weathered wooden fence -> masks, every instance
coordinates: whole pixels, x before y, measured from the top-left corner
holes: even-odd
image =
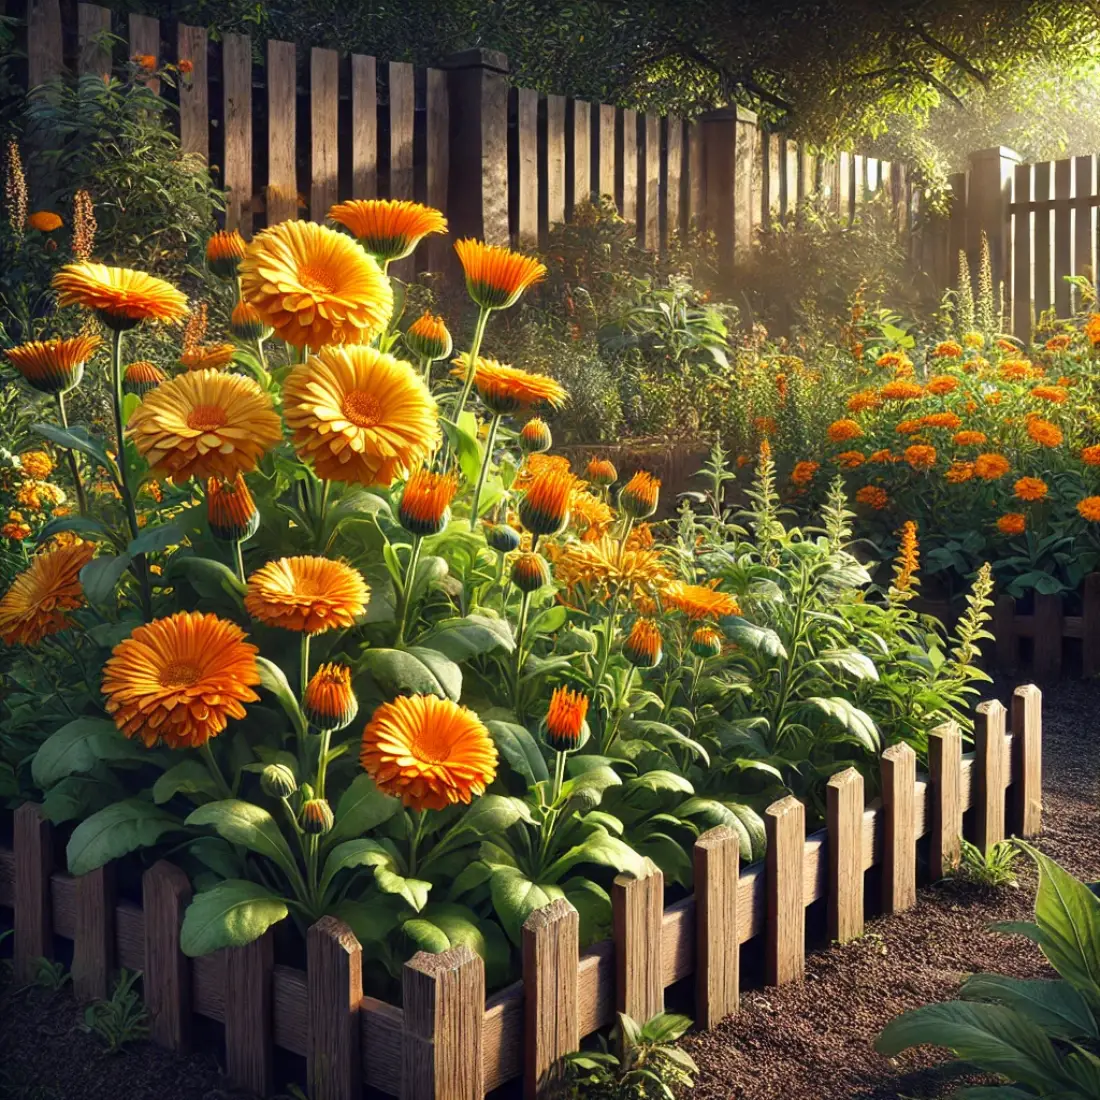
[[[103,997],[115,966],[141,969],[154,1040],[176,1050],[188,1049],[193,1013],[225,1023],[225,1065],[234,1082],[262,1093],[273,1091],[273,1053],[277,1046],[307,1058],[310,1100],[358,1100],[364,1085],[411,1100],[475,1100],[505,1082],[522,1076],[527,1097],[549,1095],[558,1059],[623,1011],[642,1021],[663,1008],[666,988],[694,974],[698,1026],[710,1027],[738,1008],[740,945],[757,940],[771,985],[800,979],[806,959],[806,907],[824,899],[830,937],[844,942],[863,932],[866,871],[879,867],[879,908],[891,914],[916,904],[919,840],[925,836],[930,876],[939,879],[957,860],[967,810],[970,838],[985,849],[1006,835],[1033,836],[1041,825],[1041,693],[1031,685],[1015,689],[1009,734],[1000,702],[984,702],[978,709],[973,751],[965,754],[957,726],[946,725],[930,735],[930,776],[917,775],[914,750],[899,743],[881,757],[881,798],[865,805],[863,776],[852,768],[828,781],[826,829],[806,836],[804,805],[790,796],[768,807],[766,861],[741,869],[738,837],[724,826],[702,835],[694,849],[695,894],[664,909],[663,876],[618,877],[613,888],[614,938],[578,952],[578,913],[562,900],[530,916],[523,929],[522,980],[485,999],[483,962],[464,946],[438,955],[418,954],[405,965],[401,1009],[362,995],[361,947],[345,924],[326,916],[308,931],[305,971],[276,963],[271,934],[247,947],[187,960],[179,949],[180,922],[192,891],[183,871],[161,860],[144,873],[142,905],[117,901],[111,866],[75,879],[54,868],[52,829],[35,804],[15,811],[14,850],[0,849],[0,905],[14,906],[16,975],[22,980],[32,975],[37,957],[52,957],[57,936],[73,941],[73,988],[80,999]]]
[[[904,229],[911,226],[915,201],[905,165],[844,153],[829,159],[760,126],[752,112],[729,108],[690,122],[509,86],[507,58],[480,48],[452,56],[439,68],[421,69],[372,57],[227,34],[215,43],[205,29],[133,14],[125,18],[99,6],[62,0],[26,0],[27,82],[34,87],[65,71],[105,75],[133,54],[192,66],[177,90],[158,88],[177,102],[181,145],[217,167],[228,195],[227,225],[249,232],[301,212],[321,221],[334,201],[355,197],[389,197],[425,201],[447,212],[454,235],[475,235],[497,244],[536,245],[582,201],[606,194],[650,249],[665,247],[671,235],[696,225],[715,234],[721,268],[729,274],[773,215],[787,216],[805,196],[821,192],[841,215],[851,218],[861,203],[885,190]],[[437,240],[418,261],[438,269],[449,246]]]

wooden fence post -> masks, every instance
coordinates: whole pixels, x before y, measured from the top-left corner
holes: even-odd
[[[338,196],[339,55],[335,50],[313,47],[309,55],[310,102],[310,166],[309,213],[312,221],[323,224],[332,205],[336,203]]]
[[[517,201],[516,244],[521,247],[534,248],[538,243],[539,180],[538,175],[538,114],[539,96],[537,91],[518,87],[514,92],[515,109],[516,175],[514,181]]]
[[[961,783],[962,778],[961,755],[961,735],[956,723],[947,721],[929,734],[929,757],[932,806],[930,836],[930,870],[933,881],[942,879],[956,867],[960,858],[962,822]]]
[[[737,139],[738,108],[723,108],[705,113],[702,120],[705,164],[705,227],[715,236],[719,275],[728,279],[733,275],[735,259],[735,154]]]
[[[448,203],[450,149],[449,139],[450,127],[450,113],[447,74],[440,69],[428,68],[426,75],[426,197],[428,205],[446,211]],[[426,243],[425,255],[417,257],[418,266],[422,265],[429,271],[443,271],[454,245],[442,235],[432,234]]]
[[[1061,674],[1063,641],[1063,600],[1061,595],[1036,593],[1035,598],[1033,644],[1033,668],[1036,679],[1043,683],[1057,679]]]
[[[180,951],[180,930],[184,912],[192,897],[190,882],[183,870],[161,859],[145,872],[142,879],[145,947],[143,981],[144,999],[151,1018],[151,1037],[159,1045],[181,1053],[189,1050],[191,1037],[191,976],[189,960]]]
[[[360,1053],[360,1025],[359,1008],[362,997],[362,952],[359,942],[346,923],[327,915],[310,927],[307,933],[307,1000],[308,1010],[307,1071],[310,1100],[360,1100],[362,1089],[362,1063]]]
[[[864,924],[863,812],[864,808],[864,782],[862,774],[853,767],[830,777],[826,790],[829,870],[827,904],[830,939],[844,943],[862,935]]]
[[[638,214],[639,236],[645,248],[656,252],[660,246],[661,120],[656,114],[647,113],[639,117],[639,136],[638,163],[640,200]]]
[[[274,1088],[274,1054],[272,1010],[273,1004],[274,940],[270,928],[262,937],[244,946],[226,949],[222,954],[224,961],[224,1014],[227,1075],[233,1084],[263,1096],[268,1095]]]
[[[53,958],[53,929],[50,881],[53,868],[52,827],[38,804],[26,803],[14,810],[13,848],[15,860],[14,902],[14,971],[16,983],[24,983],[34,979],[38,958]]]
[[[190,26],[182,23],[178,25],[177,47],[178,57],[191,63],[193,71],[187,76],[180,79],[179,88],[180,147],[183,152],[193,153],[202,157],[204,162],[209,162],[209,103],[207,30],[203,27]]]
[[[509,245],[508,178],[508,63],[505,55],[497,51],[474,48],[448,57],[441,66],[449,72],[450,110],[450,183],[448,191],[448,220],[453,238],[475,237],[494,245]]]
[[[76,896],[76,918],[73,953],[72,976],[74,995],[79,1002],[106,999],[110,992],[110,979],[115,966],[115,869],[112,863],[75,878]]]
[[[1100,673],[1100,573],[1094,572],[1085,576],[1083,590],[1082,625],[1082,676],[1087,679]]]
[[[224,151],[222,169],[222,181],[227,191],[225,219],[227,229],[237,228],[245,238],[251,237],[252,225],[252,49],[250,37],[237,34],[225,34],[222,45],[224,120]]]
[[[565,146],[566,190],[566,219],[572,221],[576,207],[590,200],[593,194],[592,179],[592,140],[591,136],[592,104],[584,100],[567,99],[566,104],[566,142]]]
[[[78,71],[81,75],[91,74],[103,77],[110,74],[112,61],[109,41],[104,41],[103,36],[111,34],[111,11],[100,6],[87,3],[78,3],[78,42],[79,46]],[[181,57],[188,56],[181,53]]]
[[[63,39],[60,0],[29,0],[27,7],[27,38],[28,86],[32,89],[61,74],[63,70]]]
[[[684,209],[682,194],[685,170],[684,151],[684,122],[678,115],[668,115],[664,121],[665,149],[665,167],[662,180],[663,202],[661,207],[662,219],[660,225],[660,245],[662,253],[667,252],[669,239],[682,233],[682,213]]]
[[[566,899],[559,899],[531,914],[522,927],[522,950],[524,1001],[524,1096],[530,1099],[554,1095],[561,1082],[561,1058],[579,1048],[578,985],[579,963],[579,914]]]
[[[1042,821],[1042,694],[1037,686],[1029,684],[1017,687],[1013,693],[1011,722],[1013,738],[1012,744],[1013,760],[1013,830],[1016,835],[1027,838],[1036,835],[1041,831]]]
[[[418,953],[404,966],[401,1100],[480,1100],[484,1097],[482,1040],[485,1000],[484,962],[468,947],[463,945],[439,954]]]
[[[1014,624],[1016,599],[1007,593],[997,597],[993,610],[991,627],[995,640],[995,659],[997,667],[1002,671],[1010,674],[1015,672],[1018,661],[1018,648]]]
[[[972,803],[976,811],[976,845],[985,853],[1005,838],[1005,798],[1007,779],[1006,711],[998,700],[982,702],[977,708],[974,733],[975,753],[975,792]]]
[[[351,144],[352,171],[351,176],[353,198],[372,199],[377,197],[378,139],[377,94],[377,65],[375,56],[353,54],[351,58],[351,97],[352,111]],[[445,177],[442,185],[445,200],[447,195],[448,181]]]
[[[617,170],[616,133],[617,112],[614,106],[594,103],[591,152],[591,165],[594,195],[597,200],[605,198],[615,201]]]
[[[882,782],[883,816],[883,849],[882,904],[886,914],[898,913],[913,906],[916,901],[916,831],[915,808],[916,756],[911,746],[902,742],[891,746],[883,753],[880,761]]]
[[[774,986],[802,979],[805,962],[805,908],[803,872],[805,841],[805,809],[802,803],[791,795],[770,805],[764,813],[767,847],[765,868],[766,878],[766,982]]]
[[[966,211],[966,245],[971,271],[977,273],[981,236],[984,231],[989,242],[994,287],[1004,281],[1007,299],[1011,301],[1011,282],[1009,214],[1014,170],[1022,158],[1011,149],[998,146],[970,153]]]
[[[265,197],[267,222],[268,226],[298,217],[297,146],[297,75],[296,46],[292,43],[270,40],[267,44],[267,71],[266,75],[268,164]]]
[[[738,1011],[739,997],[739,971],[738,898],[740,841],[735,831],[727,826],[717,826],[700,836],[694,846],[694,875],[696,922],[696,1024],[705,1031],[711,1029],[722,1019]]]
[[[627,875],[617,875],[612,886],[613,929],[616,969],[616,1009],[642,1023],[663,1011],[664,1003],[661,939],[664,875],[654,867],[645,877],[637,878]]]

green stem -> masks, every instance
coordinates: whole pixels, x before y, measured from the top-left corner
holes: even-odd
[[[425,383],[430,389],[433,360],[426,356],[421,356],[420,365],[423,379]]]
[[[468,358],[466,376],[463,388],[454,410],[453,419],[457,426],[463,412],[471,390],[476,372],[476,366],[488,319],[491,311],[481,306]]]
[[[523,592],[518,620],[513,680],[513,707],[519,714],[520,677],[524,658],[524,637],[526,630],[531,597],[531,592]]]
[[[414,877],[417,871],[417,862],[419,846],[423,836],[427,815],[424,810],[416,811],[416,825],[410,840],[408,868],[408,877]]]
[[[74,482],[79,512],[83,516],[88,514],[88,505],[85,488],[83,484],[75,451],[71,449],[65,449],[72,478]],[[59,392],[56,396],[60,425],[68,432],[69,425],[65,403],[64,394]]]
[[[255,343],[258,356],[260,363],[265,375],[269,378],[269,372],[267,364],[266,355],[264,348],[264,341],[262,337],[257,337]]]
[[[560,796],[564,781],[566,758],[566,752],[556,752],[554,780],[551,795],[551,805],[555,805]]]
[[[229,799],[233,797],[232,791],[227,782],[213,754],[209,741],[200,745],[200,751],[207,768],[215,782],[223,799]]]
[[[243,561],[242,540],[235,540],[233,544],[234,550],[235,567],[238,578],[242,583],[246,583],[246,579]]]
[[[410,553],[410,557],[404,585],[400,597],[397,617],[398,627],[395,645],[399,647],[404,644],[408,621],[408,615],[412,600],[412,590],[422,548],[422,540],[420,536],[414,535]]]
[[[324,535],[324,523],[328,505],[332,482],[327,479],[321,479],[321,492],[316,515],[316,527],[315,531],[316,547],[319,551],[323,549]]]
[[[325,783],[327,768],[327,760],[332,730],[323,730],[320,735],[316,779],[316,790],[318,798],[325,798]]]
[[[500,414],[494,414],[490,422],[487,436],[485,453],[474,492],[471,506],[470,521],[471,530],[476,529],[479,506],[481,496],[491,462],[494,443],[501,418]]]

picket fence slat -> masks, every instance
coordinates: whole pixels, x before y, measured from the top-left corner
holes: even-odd
[[[978,808],[974,842],[985,853],[1005,838],[1005,800],[1008,767],[1006,733],[1006,710],[998,700],[981,703],[977,709],[974,734],[975,754],[976,794],[974,801]]]
[[[106,999],[110,992],[111,977],[115,968],[116,918],[116,897],[115,868],[112,863],[75,878],[76,921],[71,972],[74,994],[78,1001],[83,1002]]]
[[[351,198],[370,199],[377,197],[377,79],[376,60],[373,56],[353,54],[351,58],[351,173],[352,189]]]
[[[247,238],[252,234],[252,50],[250,37],[236,34],[225,34],[222,46],[224,131],[223,180],[226,191],[226,226],[231,229],[236,228]]]
[[[685,168],[684,161],[684,123],[677,115],[669,115],[664,121],[664,142],[665,150],[660,231],[660,249],[667,253],[670,239],[683,233],[682,214],[683,210],[682,195]]]
[[[538,92],[528,89],[521,88],[516,90],[515,103],[517,155],[517,219],[515,231],[516,242],[519,246],[534,247],[538,242],[538,209],[539,205],[538,156]]]
[[[111,14],[109,10],[97,5],[78,3],[78,73],[95,75],[103,78],[110,75],[112,58],[109,44],[104,41],[103,36],[111,34]]]
[[[447,210],[450,166],[450,145],[449,138],[450,118],[447,74],[440,69],[428,68],[426,75],[426,203],[440,210]],[[450,253],[451,243],[439,235],[432,235],[428,242],[426,256],[427,270],[441,270]]]
[[[570,98],[566,100],[566,144],[565,148],[566,200],[565,217],[571,219],[575,207],[589,200],[593,193],[592,168],[592,106],[589,102]]]
[[[178,28],[177,37],[178,61],[188,61],[192,67],[192,73],[181,75],[179,97],[180,143],[182,152],[195,154],[209,162],[209,122],[210,114],[208,72],[208,41],[206,28],[186,25],[181,23]]]
[[[297,71],[296,48],[293,43],[270,40],[267,47],[268,164],[265,200],[267,224],[272,225],[298,216],[298,192],[296,154],[297,128]]]
[[[325,223],[329,209],[337,202],[339,165],[338,160],[338,101],[339,89],[338,56],[337,51],[313,47],[310,52],[310,84],[311,186],[309,196],[311,221]]]

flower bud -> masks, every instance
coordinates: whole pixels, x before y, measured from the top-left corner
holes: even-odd
[[[405,335],[405,344],[409,351],[418,358],[433,361],[449,358],[453,350],[453,339],[442,319],[426,311],[410,325]]]
[[[236,229],[228,231],[219,229],[207,242],[206,257],[208,266],[214,274],[226,279],[231,279],[236,277],[240,263],[244,256],[246,244],[243,238]]]
[[[230,319],[230,331],[234,337],[242,341],[251,342],[258,340],[267,340],[274,330],[265,324],[259,313],[253,305],[245,301],[241,301],[234,307]]]
[[[602,488],[612,485],[616,481],[618,476],[617,471],[612,462],[606,459],[593,458],[588,463],[586,469],[586,477],[588,481]]]
[[[303,712],[311,726],[319,730],[338,730],[350,725],[358,712],[358,701],[352,689],[351,670],[347,665],[336,663],[326,663],[319,667],[309,681],[303,698]]]
[[[525,552],[516,559],[512,572],[512,581],[521,592],[531,593],[550,583],[551,579],[550,566],[542,556],[534,552]]]
[[[525,423],[520,433],[520,440],[521,446],[526,453],[541,453],[549,450],[552,445],[552,435],[549,426],[540,418],[535,417]]]
[[[334,820],[333,812],[327,800],[315,798],[304,801],[301,808],[301,824],[305,833],[313,835],[325,835],[333,828]]]
[[[698,658],[705,659],[718,656],[722,653],[722,635],[715,629],[703,626],[698,628],[693,632],[690,643],[690,649]]]
[[[656,513],[659,497],[660,481],[645,471],[638,471],[622,489],[619,496],[619,505],[621,510],[633,519],[645,519]]]
[[[651,619],[639,618],[634,623],[630,633],[623,644],[623,653],[632,664],[639,668],[648,669],[656,667],[660,662],[662,655],[662,639],[660,631],[656,624]]]
[[[261,788],[268,796],[278,798],[288,798],[295,793],[298,788],[294,773],[287,765],[277,763],[267,765],[261,773]]]
[[[565,687],[558,687],[553,692],[546,716],[540,728],[543,740],[555,752],[568,752],[578,750],[588,738],[589,732],[586,716],[589,704],[589,697]]]
[[[128,365],[125,369],[123,377],[123,389],[126,394],[133,394],[142,397],[165,381],[167,377],[163,371],[147,360],[139,360]]]
[[[521,541],[520,533],[507,524],[485,524],[485,535],[487,543],[492,549],[502,553],[508,553],[519,548]]]

